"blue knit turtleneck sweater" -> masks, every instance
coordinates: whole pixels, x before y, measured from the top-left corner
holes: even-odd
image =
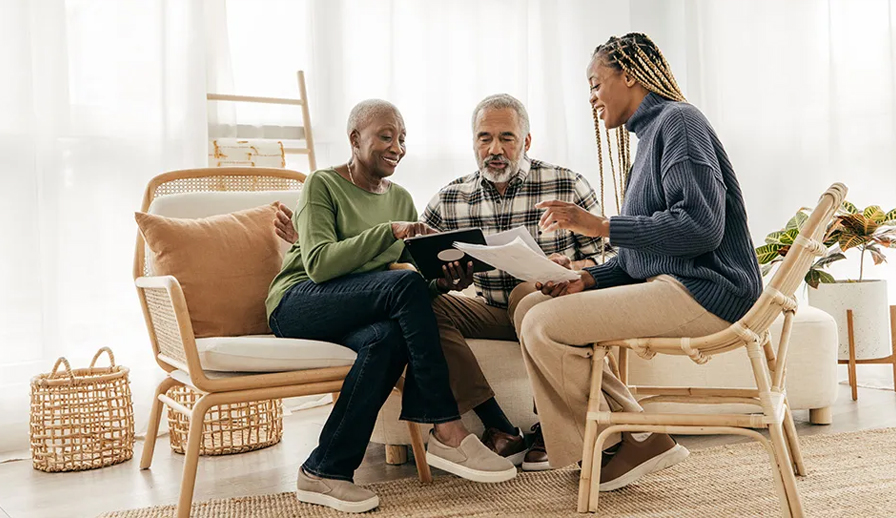
[[[610,243],[618,249],[618,255],[604,264],[585,269],[595,278],[597,289],[641,282],[656,275],[667,274],[679,280],[703,308],[731,323],[742,317],[757,299],[762,289],[761,275],[747,224],[747,217],[740,187],[729,159],[712,127],[700,111],[688,103],[671,101],[650,92],[626,124],[628,130],[635,133],[638,139],[637,150],[627,186],[621,215],[610,217]]]

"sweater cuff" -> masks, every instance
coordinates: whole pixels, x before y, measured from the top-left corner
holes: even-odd
[[[631,282],[631,277],[620,268],[613,262],[609,262],[604,264],[590,267],[583,268],[587,272],[595,279],[595,285],[593,289],[604,288],[627,284]]]
[[[610,217],[609,222],[610,231],[609,240],[611,245],[624,248],[637,248],[639,237],[644,238],[638,235],[638,223],[636,217],[619,215]]]

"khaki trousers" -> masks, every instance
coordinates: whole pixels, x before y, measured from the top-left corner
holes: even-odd
[[[591,358],[593,351],[589,345],[600,341],[642,337],[700,336],[720,331],[731,324],[710,313],[697,303],[684,286],[672,277],[663,275],[638,284],[602,289],[597,289],[553,299],[540,293],[532,293],[518,303],[514,317],[523,348],[523,357],[532,386],[551,467],[562,467],[581,460],[591,373]],[[605,361],[603,368],[601,410],[639,412],[643,410],[626,386],[614,376]],[[619,442],[617,434],[605,443],[606,448]]]
[[[517,341],[517,336],[511,316],[522,299],[535,291],[534,284],[526,283],[518,286],[512,291],[508,300],[510,306],[506,309],[489,306],[483,299],[451,294],[442,295],[433,300],[432,304],[437,320],[442,348],[449,371],[449,383],[458,405],[459,412],[463,414],[495,396],[466,340],[472,338]]]

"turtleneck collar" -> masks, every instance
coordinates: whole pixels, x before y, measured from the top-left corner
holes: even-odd
[[[649,126],[652,121],[658,116],[666,104],[674,101],[667,99],[652,92],[650,92],[642,101],[634,113],[625,124],[629,131],[634,132],[640,140],[642,131]]]

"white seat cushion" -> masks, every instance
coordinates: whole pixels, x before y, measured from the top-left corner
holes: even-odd
[[[332,343],[314,340],[278,338],[273,335],[252,335],[236,337],[215,337],[196,339],[201,364],[204,370],[224,372],[279,372],[352,365],[356,357],[356,352],[346,347]]]

